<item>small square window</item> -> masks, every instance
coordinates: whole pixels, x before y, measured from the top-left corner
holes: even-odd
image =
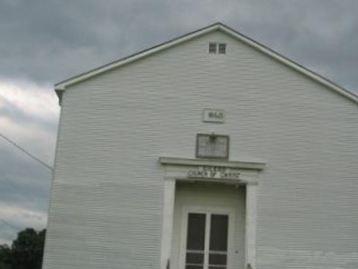
[[[219,46],[219,54],[225,54],[226,52],[226,44],[224,43],[220,43]]]
[[[215,43],[209,43],[209,53],[211,53],[215,54],[217,51],[217,44]]]

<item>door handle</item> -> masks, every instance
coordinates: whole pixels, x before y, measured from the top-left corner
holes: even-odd
[[[166,269],[170,269],[170,259],[167,260]]]

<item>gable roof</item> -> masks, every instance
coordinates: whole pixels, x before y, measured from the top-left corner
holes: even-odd
[[[357,103],[358,103],[358,95],[340,86],[328,79],[314,72],[265,46],[219,22],[165,42],[150,48],[112,62],[72,77],[55,84],[55,90],[61,102],[61,97],[64,90],[68,87],[113,69],[143,58],[184,42],[211,32],[219,30],[240,41],[269,56],[291,68],[303,74],[319,83]]]

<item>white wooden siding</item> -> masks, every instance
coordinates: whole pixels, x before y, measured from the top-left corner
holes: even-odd
[[[358,268],[358,108],[357,104],[251,48],[219,32],[214,32],[73,86],[64,93],[61,120],[44,263],[45,269],[140,268],[159,268],[160,258],[163,182],[163,174],[157,161],[159,156],[195,157],[195,133],[215,132],[230,135],[230,159],[243,161],[255,159],[266,160],[267,166],[260,176],[258,200],[257,269],[309,268],[313,269]],[[208,107],[226,110],[225,124],[201,123],[202,109]],[[228,43],[226,55],[208,54],[209,41]]]

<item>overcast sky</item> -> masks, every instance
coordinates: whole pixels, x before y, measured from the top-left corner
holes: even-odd
[[[59,108],[53,89],[53,84],[64,79],[127,55],[213,23],[220,21],[332,80],[352,91],[358,88],[358,0],[352,0],[232,0],[157,1],[113,0],[98,1],[92,0],[63,1],[41,0],[0,0],[0,133],[7,136],[49,164],[53,164]],[[32,160],[0,138],[0,243],[12,240],[18,230],[28,226],[40,229],[46,226],[51,178],[51,173],[45,168]]]

